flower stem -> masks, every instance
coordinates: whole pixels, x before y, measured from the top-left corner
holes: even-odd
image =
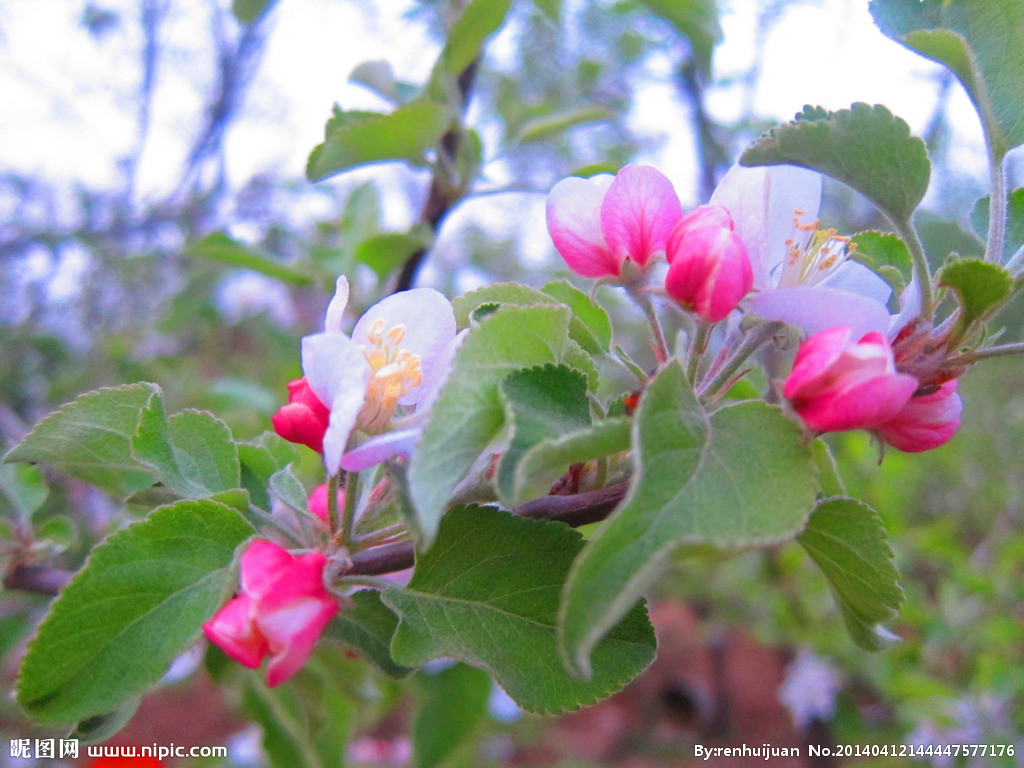
[[[908,219],[895,222],[897,232],[906,245],[913,259],[914,274],[918,283],[921,299],[921,315],[925,320],[932,321],[934,314],[933,296],[931,280],[931,273],[923,247],[915,229]]]
[[[698,320],[696,329],[692,337],[689,353],[689,357],[687,365],[687,372],[690,383],[695,386],[700,361],[703,354],[707,347],[708,341],[713,324],[702,320]]]
[[[962,354],[954,357],[948,358],[946,362],[948,366],[970,365],[982,359],[1024,354],[1024,342],[1019,342],[998,346],[990,347]]]
[[[661,323],[650,297],[639,290],[630,290],[629,295],[642,309],[652,330],[654,352],[659,365],[664,364],[670,357],[667,343]]]
[[[341,520],[341,543],[348,547],[352,541],[353,535],[355,516],[357,510],[359,490],[359,472],[350,472],[346,475],[345,498],[345,505]]]
[[[1001,263],[1006,232],[1007,216],[1007,209],[1006,180],[1004,163],[1001,158],[990,157],[990,205],[988,235],[988,239],[986,247],[985,260],[994,263]]]
[[[265,512],[254,505],[249,504],[249,513],[261,523],[265,525],[284,537],[296,547],[303,547],[308,546],[308,542],[302,542],[299,538],[294,530],[284,525],[278,520],[271,515]]]
[[[328,518],[328,523],[332,538],[337,534],[341,527],[339,514],[337,497],[340,485],[341,473],[340,471],[330,475],[328,482],[327,504]]]
[[[698,396],[703,397],[707,395],[713,399],[722,387],[729,383],[740,367],[749,357],[753,353],[785,325],[780,322],[767,322],[748,330],[741,343],[735,350],[731,356],[710,381],[704,381],[698,388]]]

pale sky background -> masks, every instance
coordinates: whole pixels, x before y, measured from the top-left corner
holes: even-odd
[[[67,0],[10,0],[0,7],[0,161],[6,168],[103,187],[117,183],[116,157],[126,154],[135,140],[134,105],[118,98],[131,91],[138,67],[118,60],[119,46],[96,43],[77,26],[80,3]],[[351,3],[322,0],[280,0],[268,46],[243,113],[226,143],[231,181],[241,186],[253,173],[272,168],[287,176],[301,177],[308,151],[322,139],[323,125],[335,100],[346,108],[381,108],[383,104],[365,89],[348,82],[348,75],[361,60],[387,58],[400,78],[421,79],[436,55],[437,46],[416,23],[403,18],[411,3],[406,0],[387,0],[378,6],[387,10],[372,25]],[[869,17],[866,0],[823,0],[818,6],[793,3],[769,38],[754,106],[758,115],[787,120],[807,102],[835,110],[856,101],[886,104],[920,133],[934,108],[934,86],[929,76],[937,67],[882,36]],[[174,181],[187,146],[181,138],[190,134],[202,99],[203,72],[210,72],[209,61],[179,52],[189,48],[190,30],[206,25],[207,5],[199,0],[176,1],[164,34],[171,60],[163,62],[154,108],[153,131],[141,169],[142,190],[158,194]],[[742,72],[751,61],[757,0],[725,0],[723,20],[725,38],[714,57],[718,77]],[[682,120],[672,88],[655,61],[652,68],[654,83],[638,100],[632,121],[640,131],[666,132],[668,120]],[[980,135],[970,104],[957,85],[951,111],[962,158],[984,172]],[[708,106],[719,120],[735,119],[741,109],[732,88],[713,89]],[[689,142],[682,136],[668,144],[659,160],[670,177],[673,165],[691,165]],[[493,41],[487,53],[500,61],[512,28]],[[108,0],[102,5],[134,13],[132,0]],[[680,196],[693,200],[695,192],[681,187]]]
[[[135,51],[142,45],[136,0],[98,0],[96,6],[116,10],[125,18],[111,34],[138,38],[97,42],[79,26],[82,0],[6,0],[0,7],[0,169],[41,177],[58,185],[67,211],[75,211],[74,185],[115,190],[122,184],[117,161],[130,153],[137,139],[136,92],[140,69]],[[399,78],[421,83],[440,49],[420,23],[408,18],[411,0],[379,0],[377,14],[360,12],[356,3],[339,0],[280,0],[274,11],[269,42],[240,116],[231,125],[225,145],[229,185],[237,191],[258,173],[302,182],[307,155],[323,136],[323,126],[335,101],[345,109],[388,109],[378,97],[347,79],[359,62],[386,58]],[[787,4],[768,38],[753,103],[756,116],[785,122],[808,103],[839,110],[856,101],[885,104],[921,135],[936,104],[936,66],[884,37],[873,25],[865,0],[822,0]],[[199,131],[208,79],[215,68],[210,48],[196,46],[197,29],[207,42],[211,3],[231,0],[172,0],[162,31],[164,44],[147,143],[138,169],[137,192],[141,200],[160,200],[175,189],[192,137]],[[439,270],[460,271],[470,255],[458,232],[470,221],[502,238],[518,236],[520,258],[528,265],[542,264],[553,254],[543,218],[544,194],[473,198],[448,217],[421,282],[436,285]],[[638,94],[628,123],[653,148],[633,160],[656,165],[672,179],[685,206],[699,205],[690,124],[671,77],[673,61],[655,56],[648,65],[649,82]],[[722,82],[745,72],[753,61],[758,0],[722,0],[724,42],[715,50],[715,77]],[[972,106],[957,83],[948,110],[954,133],[950,150],[956,169],[984,181],[986,170],[981,134]],[[395,164],[370,166],[325,182],[347,186],[373,178],[385,189],[384,224],[389,229],[404,230],[416,219],[416,205],[399,182],[401,170]],[[311,195],[273,215],[293,224],[337,215],[336,204],[323,195]],[[740,84],[710,88],[707,103],[713,118],[730,123],[742,114]],[[513,22],[489,43],[486,54],[497,67],[508,61],[517,29]],[[56,293],[72,291],[89,261],[84,252],[67,256]],[[488,278],[462,269],[457,288],[469,290]],[[248,241],[260,237],[252,226],[231,225],[230,233]],[[501,163],[491,163],[485,187],[503,184]],[[46,258],[29,272],[43,274],[51,268]],[[485,130],[485,157],[494,148]]]

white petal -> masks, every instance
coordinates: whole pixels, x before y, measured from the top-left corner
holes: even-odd
[[[326,333],[305,337],[302,341],[302,353],[303,371],[311,388],[318,398],[330,408],[331,414],[329,425],[324,437],[324,458],[326,467],[332,474],[337,471],[341,457],[366,397],[366,387],[371,371],[361,348],[341,333]]]
[[[420,391],[427,388],[437,360],[442,357],[455,336],[456,322],[450,302],[441,293],[429,288],[419,288],[395,294],[386,298],[369,309],[357,323],[352,334],[353,341],[359,345],[367,345],[367,334],[378,319],[383,320],[385,333],[398,324],[405,326],[405,333],[398,347],[421,356],[421,365],[424,375],[424,383],[398,402],[402,404],[414,404],[422,398]]]
[[[892,291],[888,283],[876,273],[861,263],[852,261],[846,261],[831,275],[820,283],[820,286],[833,288],[864,296],[884,306],[888,304]]]
[[[328,306],[325,321],[325,331],[328,333],[340,333],[343,315],[349,299],[349,285],[346,277],[343,275],[337,278],[335,294]]]
[[[858,338],[871,331],[885,332],[889,324],[889,315],[885,306],[871,299],[852,293],[822,286],[780,289],[761,293],[751,298],[749,303],[751,311],[767,319],[785,322],[801,328],[808,336],[838,326],[849,326],[854,337]]]
[[[921,315],[921,295],[918,283],[915,276],[899,296],[900,313],[891,317],[887,336],[891,339],[911,321]]]
[[[772,270],[783,261],[786,251],[785,240],[792,236],[794,210],[804,211],[801,221],[812,222],[816,216],[820,205],[821,179],[819,174],[791,165],[749,168],[735,165],[725,175],[712,196],[709,204],[723,206],[729,210],[751,259],[757,287],[767,287]]]
[[[422,430],[418,428],[410,428],[383,434],[370,438],[356,448],[344,454],[341,460],[341,467],[347,471],[359,471],[380,463],[394,456],[398,455],[408,458],[418,444]]]
[[[408,402],[403,399],[401,404],[415,404],[418,412],[424,412],[431,407],[436,400],[451,371],[455,354],[470,330],[464,329],[455,336],[440,354],[432,360],[429,368],[424,365],[423,372],[424,380],[422,385],[410,392],[410,396],[416,396]]]

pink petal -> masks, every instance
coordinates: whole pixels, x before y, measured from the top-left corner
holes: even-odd
[[[957,380],[945,382],[939,390],[931,394],[912,398],[896,416],[878,427],[877,433],[883,441],[902,451],[916,453],[936,448],[948,442],[960,427],[963,402],[957,391]]]
[[[813,399],[797,411],[811,429],[823,432],[875,427],[889,420],[903,409],[917,388],[918,382],[914,377],[903,374],[893,374],[869,379],[848,390],[834,390],[830,393]]]
[[[788,399],[813,397],[824,388],[821,379],[824,372],[829,370],[844,353],[852,336],[851,330],[844,326],[839,326],[814,334],[801,344],[793,362],[792,372],[786,382],[783,394]]]
[[[267,686],[274,687],[292,677],[307,661],[323,630],[339,609],[337,602],[309,597],[295,602],[287,607],[264,616],[259,621],[260,629],[268,639],[271,657],[267,672]]]
[[[292,567],[293,557],[281,546],[265,540],[256,540],[250,543],[240,559],[241,585],[243,592],[254,598],[260,598],[275,587],[282,573]]]
[[[619,276],[621,269],[621,259],[616,259],[610,251],[602,233],[601,220],[601,205],[612,179],[611,175],[602,175],[589,179],[569,177],[557,183],[548,196],[546,207],[546,220],[549,233],[556,248],[572,270],[584,277]]]
[[[619,262],[628,257],[642,267],[656,253],[665,250],[668,238],[683,214],[682,207],[670,181],[656,169],[646,166],[626,165],[616,176],[604,198],[600,211],[601,229],[611,252]]]
[[[267,642],[258,631],[251,617],[253,603],[250,597],[243,594],[225,604],[212,619],[203,625],[203,629],[208,639],[239,663],[249,668],[257,668],[269,649]]]

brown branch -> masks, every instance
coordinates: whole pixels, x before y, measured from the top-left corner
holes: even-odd
[[[14,567],[5,574],[3,581],[4,589],[21,591],[38,594],[57,595],[75,574],[71,572],[40,565],[32,565],[22,564]]]
[[[534,500],[512,510],[513,514],[526,518],[559,521],[575,528],[603,520],[609,516],[626,494],[628,483],[622,482],[602,489],[566,496],[553,495]],[[352,565],[345,575],[373,576],[404,570],[415,565],[415,553],[413,541],[405,541],[370,548],[356,553],[352,556]],[[3,584],[6,589],[38,594],[57,595],[75,574],[68,571],[37,565],[20,565],[11,569],[4,577]]]
[[[629,484],[623,482],[601,489],[568,496],[546,496],[513,509],[513,514],[528,518],[560,521],[572,527],[578,527],[603,520],[608,517],[625,495]],[[413,566],[415,561],[414,543],[410,542],[400,542],[360,551],[352,556],[352,566],[346,575],[379,575],[406,569]]]
[[[448,130],[441,138],[439,152],[444,154],[444,158],[438,158],[438,166],[432,178],[428,196],[420,215],[420,221],[429,225],[432,231],[436,233],[445,217],[457,201],[458,196],[454,194],[441,168],[452,165],[456,162],[462,137],[458,125]],[[418,272],[428,252],[428,248],[420,248],[411,254],[404,264],[395,287],[395,293],[408,290],[413,286]],[[478,60],[474,60],[456,79],[461,100],[461,110],[464,115],[469,101],[478,66]],[[463,189],[468,181],[460,178],[458,186]]]

